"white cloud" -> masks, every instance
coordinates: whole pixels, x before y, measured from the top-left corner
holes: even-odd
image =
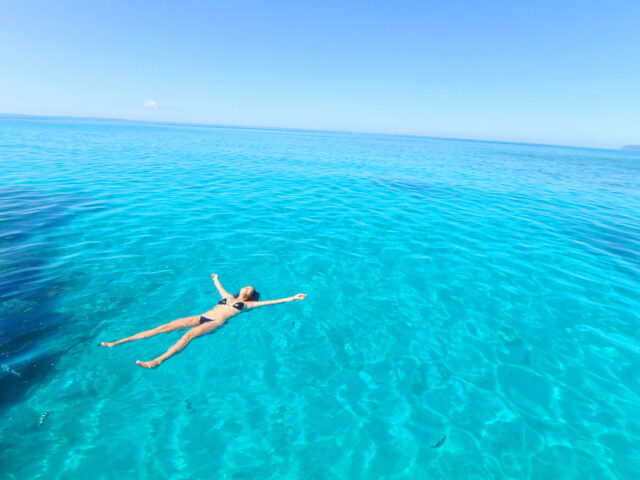
[[[142,103],[142,107],[146,109],[157,109],[158,107],[158,103],[154,100],[149,98],[145,98]]]

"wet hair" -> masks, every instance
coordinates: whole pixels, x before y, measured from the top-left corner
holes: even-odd
[[[253,301],[259,301],[260,295],[260,294],[254,287],[254,291],[250,299],[248,300]]]
[[[246,300],[248,301],[258,301],[260,297],[260,293],[254,288],[252,286],[253,290],[253,293],[249,299]],[[240,293],[239,291],[235,296],[237,298],[239,297]]]

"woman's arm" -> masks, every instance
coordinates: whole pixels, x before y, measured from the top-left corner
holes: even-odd
[[[136,363],[146,368],[154,368],[159,365],[167,359],[184,349],[190,341],[197,337],[208,333],[223,325],[226,322],[220,321],[212,321],[193,328],[181,337],[179,341],[172,346],[162,355],[151,361],[146,362],[136,361]]]
[[[231,295],[224,289],[224,288],[220,282],[217,274],[211,274],[211,276],[216,287],[219,293],[222,297],[226,297]]]
[[[245,302],[246,306],[251,309],[252,308],[263,306],[271,305],[299,300],[303,300],[308,294],[297,294],[297,295],[290,297],[283,298],[275,300],[263,301],[259,301]]]

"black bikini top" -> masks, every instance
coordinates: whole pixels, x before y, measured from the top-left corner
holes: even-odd
[[[245,307],[245,303],[240,301],[239,302],[235,302],[233,305],[229,305],[236,309],[240,311],[244,309]],[[218,302],[218,305],[228,305],[228,304],[227,301],[227,297],[225,297]]]

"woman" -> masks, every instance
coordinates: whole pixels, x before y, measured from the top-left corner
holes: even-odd
[[[145,368],[155,368],[167,359],[184,349],[189,342],[195,338],[213,331],[226,323],[228,319],[243,312],[257,307],[305,299],[306,294],[298,294],[291,297],[267,301],[258,301],[259,294],[252,286],[243,287],[236,296],[231,295],[224,289],[219,280],[217,274],[212,274],[211,276],[219,293],[223,297],[214,308],[201,315],[182,318],[157,327],[114,342],[103,342],[99,345],[110,347],[123,343],[154,336],[158,334],[186,328],[191,328],[179,341],[167,350],[167,352],[153,360],[145,362],[139,361],[135,362]]]

